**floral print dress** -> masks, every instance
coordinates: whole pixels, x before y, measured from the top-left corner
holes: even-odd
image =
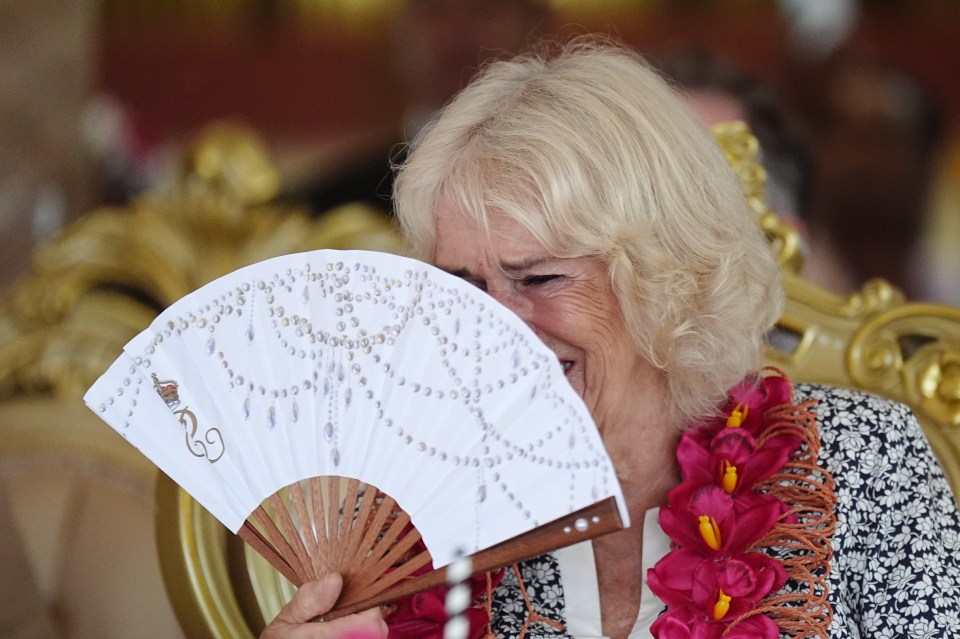
[[[952,639],[960,636],[960,520],[955,499],[913,413],[903,405],[860,392],[799,383],[794,388],[794,401],[819,400],[816,410],[821,439],[820,463],[836,480],[836,528],[828,597],[834,611],[829,631],[831,639],[888,639],[906,637],[913,639]],[[562,624],[565,617],[565,598],[558,560],[550,554],[519,563],[519,569],[533,611]],[[494,632],[499,639],[518,639],[529,613],[514,573],[508,569],[494,595],[492,610]],[[561,628],[539,621],[527,625],[527,639],[577,639]],[[648,636],[646,629],[637,628],[633,636]]]

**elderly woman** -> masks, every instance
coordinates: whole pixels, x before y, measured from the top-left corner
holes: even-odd
[[[499,637],[517,637],[526,614],[521,584],[544,622],[526,627],[527,636],[633,638],[655,633],[662,637],[807,635],[820,632],[831,637],[960,636],[960,525],[953,497],[913,418],[904,407],[855,393],[817,387],[767,384],[758,373],[765,336],[783,307],[778,269],[729,168],[710,135],[664,82],[635,55],[616,46],[580,41],[556,51],[492,64],[448,105],[414,145],[398,181],[394,200],[402,229],[417,255],[481,288],[521,317],[558,356],[569,382],[589,407],[617,470],[634,525],[626,530],[520,564],[519,581],[510,570],[492,595],[492,632]],[[815,584],[806,601],[807,619],[772,627],[752,612],[736,609],[756,624],[698,625],[685,613],[663,615],[666,605],[676,608],[692,573],[663,562],[647,575],[681,534],[675,524],[682,485],[692,473],[684,466],[699,444],[681,434],[730,413],[730,393],[743,398],[763,387],[798,410],[815,411],[822,448],[809,465],[818,480],[812,494],[830,491],[830,474],[836,479],[835,530],[826,518],[819,524],[833,551],[817,554],[807,572]],[[386,627],[375,611],[324,623],[304,623],[330,609],[340,589],[338,576],[305,585],[262,637],[385,637]],[[773,548],[770,563],[750,564],[757,576],[785,594],[800,589],[779,566],[790,566],[791,549]],[[724,595],[732,577],[721,575],[708,596],[719,620],[753,584]],[[723,527],[702,516],[704,541]],[[788,453],[795,456],[819,444],[810,441]],[[735,418],[753,419],[738,405]]]

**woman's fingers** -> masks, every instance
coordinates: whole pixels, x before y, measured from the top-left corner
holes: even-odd
[[[287,623],[305,623],[329,611],[336,602],[342,588],[342,578],[339,574],[331,573],[318,580],[305,583],[298,590],[293,599],[284,606],[277,618]]]
[[[377,609],[345,617],[329,622],[310,622],[310,620],[322,615],[330,610],[336,602],[342,588],[342,577],[337,574],[330,574],[319,580],[306,583],[300,588],[292,600],[286,604],[276,618],[261,634],[261,639],[384,639],[387,635],[387,627]]]

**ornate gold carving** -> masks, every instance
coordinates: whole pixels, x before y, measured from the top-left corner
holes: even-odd
[[[187,153],[177,181],[168,192],[147,194],[126,208],[96,210],[66,229],[59,237],[36,252],[32,274],[15,289],[0,310],[0,399],[24,392],[45,391],[77,398],[122,350],[123,345],[170,303],[219,276],[256,261],[281,254],[320,248],[359,248],[400,252],[402,244],[387,216],[358,204],[342,207],[314,220],[304,208],[268,204],[279,188],[279,179],[256,137],[236,126],[220,125],[208,130]]]
[[[160,564],[169,597],[188,636],[192,639],[253,639],[255,633],[250,627],[263,628],[265,624],[251,596],[236,589],[235,584],[247,581],[236,573],[242,569],[243,555],[238,549],[239,538],[231,534],[208,512],[165,475],[158,478],[156,490],[158,516],[156,520],[157,544]]]
[[[960,495],[960,309],[930,304],[904,304],[878,314],[862,326],[850,343],[848,362],[853,382],[864,389],[902,401],[914,409],[954,489],[955,495]],[[884,343],[883,375],[870,376],[866,370],[866,356],[877,343]]]
[[[848,296],[838,310],[843,316],[853,318],[863,318],[884,310],[892,308],[903,303],[905,299],[901,291],[885,280],[875,278],[866,282],[859,291]]]
[[[760,150],[758,141],[750,132],[746,124],[742,122],[724,122],[713,126],[713,133],[727,160],[740,182],[742,189],[759,225],[775,248],[778,261],[782,268],[790,272],[798,273],[802,267],[803,261],[799,238],[796,230],[783,223],[779,216],[767,207],[765,199],[766,174],[758,159]]]
[[[758,159],[760,149],[758,142],[744,122],[723,122],[712,126],[713,134],[740,183],[743,191],[751,208],[758,218],[766,212],[765,196],[766,174]]]
[[[896,384],[903,367],[903,360],[895,333],[883,330],[870,333],[862,337],[852,353],[850,360],[850,368],[851,376],[866,388],[882,388]]]
[[[939,351],[927,358],[922,368],[918,366],[918,389],[921,401],[935,418],[956,427],[960,426],[960,353],[953,351]]]
[[[900,399],[944,426],[960,426],[960,309],[930,304],[903,304],[876,315],[863,325],[852,338],[849,347],[849,367],[852,380],[862,387]]]
[[[898,290],[882,280],[869,281],[858,293],[845,297],[837,296],[791,273],[784,273],[784,282],[787,293],[787,308],[771,338],[766,360],[781,368],[796,380],[817,382],[864,390],[903,402],[913,409],[944,468],[956,494],[960,495],[960,309],[941,305],[906,303]]]

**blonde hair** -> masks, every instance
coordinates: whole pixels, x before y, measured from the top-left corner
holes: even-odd
[[[636,53],[603,40],[579,39],[562,46],[489,64],[416,139],[395,183],[395,209],[403,232],[416,255],[430,261],[435,253],[435,212],[442,201],[474,217],[483,229],[492,211],[520,222],[555,257],[597,256],[608,264],[611,283],[638,352],[664,373],[671,416],[683,425],[716,411],[730,387],[759,367],[765,334],[780,313],[782,300],[779,271],[732,172],[710,134],[669,87]]]

